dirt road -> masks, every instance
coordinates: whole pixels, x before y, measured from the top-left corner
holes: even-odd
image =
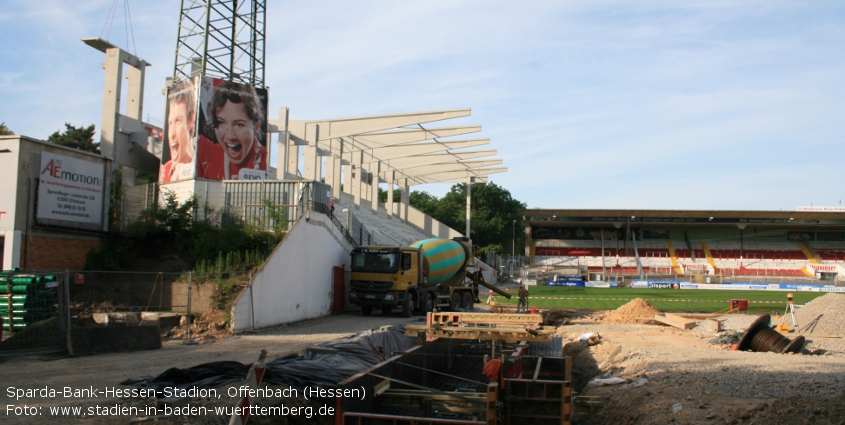
[[[157,350],[116,353],[70,358],[51,356],[32,356],[8,359],[0,363],[0,373],[2,384],[2,409],[0,422],[11,424],[30,424],[45,423],[94,425],[129,422],[130,416],[93,417],[87,414],[88,407],[98,406],[105,407],[112,406],[121,401],[119,397],[107,397],[106,388],[129,389],[134,387],[119,384],[126,379],[158,375],[171,367],[186,368],[209,362],[229,360],[248,364],[256,361],[261,348],[268,351],[267,360],[302,352],[308,345],[353,335],[357,332],[421,319],[399,317],[395,315],[383,316],[377,313],[370,317],[350,313],[330,316],[262,330],[253,334],[243,334],[196,345],[185,345],[180,341],[167,341]],[[50,407],[83,407],[83,413],[51,415]],[[55,390],[53,396],[42,397],[37,390]],[[15,398],[21,390],[31,392],[20,399]],[[70,389],[70,397],[64,397],[63,391]],[[89,394],[91,389],[99,390],[99,394]],[[27,412],[40,414],[26,416]]]
[[[574,358],[576,395],[595,397],[601,406],[590,416],[586,407],[576,404],[576,424],[777,424],[845,424],[845,340],[809,335],[805,353],[793,355],[732,351],[729,344],[713,342],[727,333],[744,331],[758,316],[738,315],[715,318],[724,325],[721,333],[709,332],[705,326],[682,330],[654,323],[618,323],[621,310],[571,317],[556,331],[569,341],[563,351]],[[232,337],[198,345],[184,345],[178,341],[165,343],[161,350],[107,354],[74,358],[48,357],[27,357],[1,361],[4,412],[0,412],[0,422],[15,424],[51,423],[96,425],[129,422],[129,415],[93,416],[88,413],[50,415],[49,407],[136,406],[150,404],[149,400],[96,397],[43,397],[37,394],[17,400],[10,396],[9,389],[75,389],[134,388],[118,384],[128,378],[155,376],[172,367],[186,368],[213,361],[232,360],[246,364],[254,362],[260,349],[268,349],[268,360],[303,351],[309,345],[348,336],[360,331],[417,320],[376,314],[368,318],[355,314],[336,315]],[[226,423],[222,417],[175,417],[162,423]],[[602,334],[601,342],[593,346],[573,340],[590,331]],[[606,386],[586,385],[595,377],[621,379],[623,384]],[[299,418],[275,418],[271,423],[316,423]],[[823,305],[826,318],[844,309],[838,304]],[[41,416],[24,416],[23,405],[36,408]],[[809,303],[805,311],[814,313],[802,322],[807,323],[818,314]],[[845,296],[838,298],[828,295],[826,301],[845,302]],[[628,311],[623,318],[634,319],[636,311]],[[841,333],[842,328],[832,327],[824,331]]]

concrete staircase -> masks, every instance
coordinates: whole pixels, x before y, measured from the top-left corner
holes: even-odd
[[[397,216],[388,216],[387,211],[381,204],[376,212],[366,207],[355,207],[353,196],[343,192],[335,205],[335,216],[341,224],[358,222],[365,228],[364,232],[369,232],[371,245],[407,246],[417,241],[434,237],[411,225],[406,223]],[[358,228],[353,225],[350,233],[357,238]],[[347,219],[345,208],[351,214],[351,218]]]

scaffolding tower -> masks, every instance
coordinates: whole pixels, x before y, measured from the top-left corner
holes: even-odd
[[[198,72],[202,75],[216,77],[253,86],[263,87],[265,75],[266,0],[182,0],[181,7],[173,76],[173,83],[189,78]]]

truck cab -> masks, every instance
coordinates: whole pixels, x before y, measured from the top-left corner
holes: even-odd
[[[374,307],[379,307],[385,315],[397,307],[401,307],[404,315],[408,318],[412,311],[418,308],[419,288],[424,282],[421,250],[409,247],[366,246],[353,249],[351,253],[351,278],[350,303],[361,305],[363,315],[370,315]]]

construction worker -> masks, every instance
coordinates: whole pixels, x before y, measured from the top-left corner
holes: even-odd
[[[517,309],[517,313],[528,313],[527,298],[529,293],[524,284],[520,284],[519,287],[518,297],[519,297]]]

